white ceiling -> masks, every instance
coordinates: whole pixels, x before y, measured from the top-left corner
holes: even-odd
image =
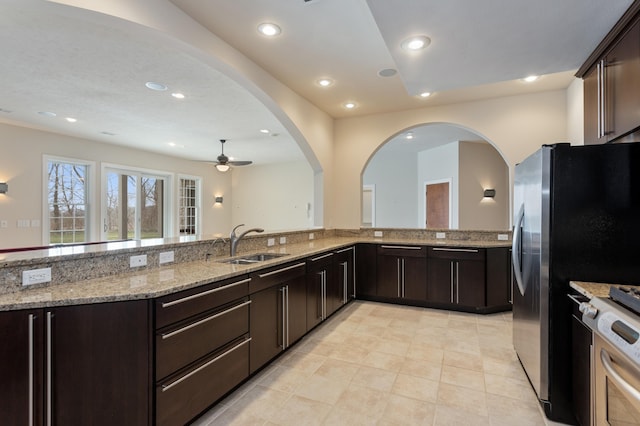
[[[407,109],[536,91],[566,88],[573,80],[573,74],[632,2],[632,0],[506,0],[402,0],[396,1],[382,0],[171,0],[176,6],[305,98],[335,118]],[[218,139],[229,139],[224,152],[235,159],[254,160],[255,164],[303,158],[302,152],[270,111],[243,88],[229,78],[186,52],[176,40],[149,29],[108,16],[40,0],[0,0],[0,121],[111,143],[116,143],[193,159],[214,159],[219,153]],[[409,55],[398,47],[402,39],[415,33],[430,36],[432,45],[418,54]],[[267,20],[281,25],[283,34],[268,40],[256,33],[257,25]],[[169,92],[152,92],[143,86],[149,80],[168,84]],[[548,74],[532,85],[518,79],[530,74]],[[322,89],[314,83],[320,77],[330,77],[336,84]],[[379,77],[377,72],[385,67],[399,70],[394,77]],[[188,95],[183,101],[170,98],[169,91],[178,90]],[[435,92],[429,99],[419,99],[415,94],[425,90]],[[350,112],[341,106],[348,99],[359,106]],[[39,115],[40,111],[57,112],[56,118]],[[70,115],[79,120],[71,125],[62,119]],[[270,129],[271,136],[258,133],[261,128]]]

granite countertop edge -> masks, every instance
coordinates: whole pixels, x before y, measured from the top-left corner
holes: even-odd
[[[413,239],[333,237],[296,244],[281,246],[275,249],[261,250],[261,252],[287,253],[285,256],[249,265],[236,265],[220,263],[225,257],[212,258],[208,261],[202,260],[172,264],[115,275],[37,288],[31,288],[9,293],[0,294],[0,311],[5,311],[98,303],[138,300],[155,298],[230,278],[245,276],[255,271],[286,264],[309,257],[319,253],[342,248],[358,243],[391,244],[477,248],[510,247],[511,243],[507,241],[435,240],[417,240]],[[240,256],[252,253],[239,253]]]

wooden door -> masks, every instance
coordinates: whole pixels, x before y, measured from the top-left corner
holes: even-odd
[[[426,228],[449,229],[449,182],[442,182],[444,183],[430,184],[426,184],[426,193],[425,197],[426,201]]]

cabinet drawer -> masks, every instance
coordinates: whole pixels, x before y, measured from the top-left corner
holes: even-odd
[[[301,262],[291,263],[260,271],[251,275],[250,292],[252,294],[278,284],[286,282],[299,277],[305,275],[306,271],[306,266],[304,261],[299,261]]]
[[[156,386],[156,425],[184,425],[207,408],[248,377],[249,367],[249,344],[250,338],[245,337],[233,342],[217,353],[190,370],[183,372],[164,381]]]
[[[457,260],[479,260],[481,261],[485,259],[485,249],[481,248],[445,247],[430,247],[429,249],[428,256],[432,258],[450,259]]]
[[[427,253],[427,248],[423,246],[391,244],[378,245],[377,251],[378,255],[389,255],[401,257],[425,257]]]
[[[248,295],[249,281],[251,280],[246,276],[235,278],[218,282],[170,295],[156,299],[155,305],[156,329],[164,327],[172,323],[186,319],[190,317],[212,309]]]
[[[249,305],[251,301],[245,298],[216,311],[210,312],[205,316],[199,317],[188,323],[180,323],[179,327],[167,328],[156,335],[156,378],[160,379],[193,362],[242,335],[246,334],[249,330]]]

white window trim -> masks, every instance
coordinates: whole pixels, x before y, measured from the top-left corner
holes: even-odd
[[[176,181],[176,199],[174,204],[175,218],[173,226],[175,235],[179,236],[180,232],[179,227],[179,210],[180,206],[178,200],[179,196],[180,184],[181,179],[188,179],[196,181],[196,234],[201,235],[202,233],[202,193],[203,178],[199,176],[183,174],[178,174]]]
[[[96,241],[97,234],[94,226],[97,210],[98,212],[95,187],[97,183],[96,178],[96,162],[92,161],[74,158],[43,154],[42,167],[42,218],[41,222],[42,236],[42,246],[50,245],[50,224],[48,206],[48,162],[55,162],[84,165],[88,167],[88,171],[87,176],[89,181],[85,186],[87,192],[86,197],[88,203],[85,221],[85,233],[87,241]]]
[[[175,173],[164,170],[156,170],[112,163],[103,163],[101,165],[100,193],[101,209],[100,207],[99,234],[101,239],[107,238],[103,231],[103,224],[106,218],[106,209],[107,207],[105,202],[107,189],[107,170],[113,170],[121,172],[130,172],[160,177],[166,179],[166,183],[164,186],[166,192],[165,201],[163,208],[163,214],[166,219],[163,224],[163,238],[167,238],[175,236],[175,231],[176,226],[172,225],[176,222],[176,217],[175,210],[172,206],[177,205],[174,187],[175,183]]]

